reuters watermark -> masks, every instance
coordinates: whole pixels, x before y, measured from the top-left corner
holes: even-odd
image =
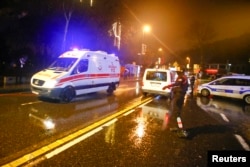
[[[250,165],[250,151],[241,151],[232,150],[228,151],[208,151],[207,157],[207,161],[208,167],[219,167],[230,166],[245,167],[249,167]]]

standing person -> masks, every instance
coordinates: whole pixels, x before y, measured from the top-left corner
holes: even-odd
[[[163,91],[164,90],[168,88],[172,88],[171,99],[171,114],[175,115],[174,118],[178,119],[177,120],[177,124],[180,131],[179,136],[182,137],[187,137],[187,133],[183,128],[183,127],[181,119],[181,112],[184,101],[185,96],[188,88],[188,81],[186,76],[185,76],[183,71],[177,71],[177,74],[178,76],[175,82],[175,83],[163,87]]]
[[[194,86],[195,80],[195,76],[193,74],[190,79],[190,84],[191,90],[191,94],[193,97]]]
[[[126,68],[125,67],[124,74],[124,80],[126,80],[128,78],[129,74],[129,70]]]

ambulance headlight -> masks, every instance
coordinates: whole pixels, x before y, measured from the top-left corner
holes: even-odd
[[[44,87],[48,88],[52,88],[55,87],[55,86],[57,82],[58,81],[52,80],[48,80],[50,81],[46,81],[44,85]]]

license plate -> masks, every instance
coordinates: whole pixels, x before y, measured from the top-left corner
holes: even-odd
[[[158,87],[162,84],[158,83],[151,83],[151,86],[154,87]]]

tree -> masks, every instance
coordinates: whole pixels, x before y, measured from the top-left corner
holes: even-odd
[[[70,20],[73,12],[74,10],[74,1],[71,1],[71,4],[66,5],[64,1],[62,5],[63,7],[64,14],[65,20],[65,25],[63,38],[62,45],[62,51],[65,51],[65,46],[67,34]]]
[[[113,44],[113,38],[109,35],[109,31],[112,27],[113,23],[121,18],[120,16],[121,8],[120,1],[114,0],[103,0],[99,1],[81,0],[42,0],[28,0],[24,1],[20,0],[1,0],[0,5],[0,19],[2,23],[0,26],[0,44],[1,62],[11,61],[18,58],[19,55],[27,55],[28,59],[33,61],[33,65],[39,69],[43,68],[46,66],[62,52],[74,46],[96,50],[114,51]],[[93,1],[93,5],[89,3]]]
[[[194,46],[198,48],[200,51],[200,64],[203,69],[204,66],[204,53],[205,45],[212,41],[216,35],[216,33],[215,31],[209,23],[199,22],[201,21],[194,21],[190,26],[187,31],[187,37],[193,42]]]

